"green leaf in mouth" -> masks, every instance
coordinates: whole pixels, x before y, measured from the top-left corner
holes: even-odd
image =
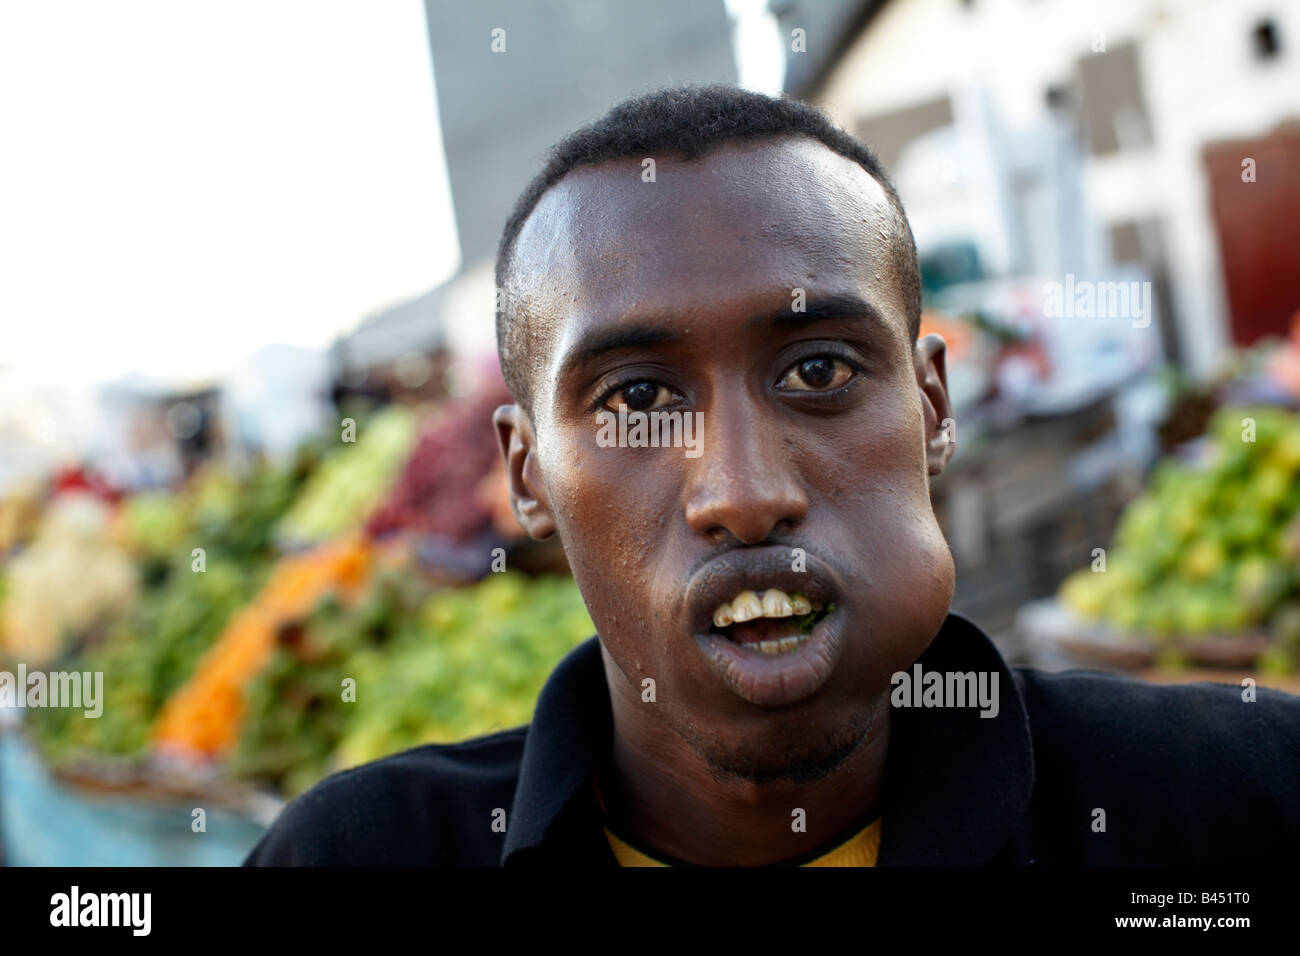
[[[796,619],[798,634],[804,634],[809,633],[816,624],[823,618],[831,613],[835,608],[835,604],[831,603],[823,610],[817,611],[813,611]]]

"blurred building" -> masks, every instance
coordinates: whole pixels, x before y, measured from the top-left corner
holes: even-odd
[[[649,88],[687,82],[736,82],[731,26],[722,0],[665,0],[651,4],[612,4],[589,0],[478,0],[425,0],[442,130],[463,264],[461,272],[442,287],[363,323],[355,342],[342,342],[343,352],[365,352],[371,360],[394,359],[413,348],[433,349],[435,340],[455,354],[471,355],[495,350],[493,265],[497,243],[514,201],[542,164],[546,151],[564,135],[603,114],[615,102]]]
[[[923,254],[954,243],[970,243],[986,275],[1097,275],[1119,264],[1138,264],[1155,283],[1164,352],[1199,375],[1211,371],[1225,345],[1283,332],[1300,302],[1300,161],[1300,133],[1286,122],[1300,120],[1300,6],[1275,0],[1104,0],[1084,6],[1064,0],[899,0],[850,3],[777,0],[783,34],[806,26],[806,54],[788,51],[787,90],[817,102],[878,152],[898,185]]]

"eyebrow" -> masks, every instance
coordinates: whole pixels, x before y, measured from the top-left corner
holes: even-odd
[[[781,309],[755,316],[748,324],[751,328],[767,324],[776,327],[796,327],[823,321],[862,317],[873,323],[884,325],[884,317],[871,303],[855,294],[843,293],[839,294],[825,294],[807,297],[801,311],[793,311],[792,304]]]
[[[767,325],[777,328],[806,326],[817,322],[862,317],[874,324],[884,325],[883,315],[869,302],[853,293],[815,295],[807,299],[802,310],[794,311],[791,305],[754,316],[746,325],[751,328]],[[595,330],[579,341],[562,363],[559,374],[562,378],[568,371],[611,351],[680,342],[681,334],[662,325],[651,318],[631,325]]]
[[[566,365],[581,364],[609,351],[646,346],[678,341],[681,337],[677,333],[654,324],[638,324],[634,325],[597,330],[584,337],[573,351]]]

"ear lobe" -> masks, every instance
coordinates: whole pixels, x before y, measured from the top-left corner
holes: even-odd
[[[493,417],[498,442],[504,461],[512,509],[519,523],[532,538],[542,540],[554,534],[557,530],[537,458],[535,438],[528,417],[518,405],[504,405],[495,410]]]
[[[917,341],[914,350],[914,360],[917,383],[920,390],[924,415],[926,448],[929,476],[937,476],[942,472],[955,450],[956,427],[947,390],[946,371],[946,344],[940,335],[930,334]]]

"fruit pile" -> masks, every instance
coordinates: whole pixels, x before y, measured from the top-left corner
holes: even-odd
[[[417,415],[403,406],[389,406],[378,413],[368,422],[356,424],[356,442],[346,441],[329,453],[311,476],[297,499],[275,528],[275,540],[289,547],[306,546],[326,541],[360,526],[386,493],[409,454],[415,435]]]
[[[495,408],[511,399],[502,383],[447,405],[423,430],[407,463],[382,506],[369,519],[366,531],[377,536],[401,529],[442,537],[456,544],[468,542],[491,525],[493,517],[491,505],[479,491],[500,456],[491,417]]]
[[[204,465],[179,491],[149,491],[124,498],[114,523],[117,538],[129,549],[142,569],[146,582],[156,582],[177,556],[190,556],[193,548],[203,548],[206,561],[229,560],[242,563],[266,563],[272,559],[271,530],[296,498],[314,459],[307,445],[288,466],[279,466],[260,460],[241,473],[213,464]]]
[[[0,616],[0,654],[36,667],[53,660],[62,653],[69,638],[124,612],[136,597],[139,579],[130,555],[111,538],[111,506],[84,492],[68,492],[54,498],[30,546],[8,564],[4,601]]]
[[[311,460],[302,454],[287,468],[260,462],[241,473],[213,465],[205,466],[181,490],[146,492],[123,498],[114,517],[99,516],[94,546],[77,536],[55,597],[43,597],[37,607],[61,613],[61,642],[38,654],[31,640],[43,633],[28,621],[20,626],[29,641],[10,649],[30,666],[55,653],[59,669],[103,673],[102,716],[85,720],[77,709],[32,709],[25,718],[45,757],[54,765],[87,760],[135,760],[148,755],[151,727],[168,697],[182,686],[230,618],[256,594],[271,566],[269,531],[292,500]],[[111,615],[100,614],[93,623],[76,608],[102,592],[96,581],[111,572],[121,577],[123,566],[137,582],[129,604],[118,601]],[[4,602],[4,615],[16,629],[26,610],[25,583],[21,575]],[[85,494],[56,496],[44,519],[51,528],[58,528],[71,501],[85,505]],[[44,560],[41,550],[32,547],[25,555]],[[100,512],[106,507],[101,501],[90,500]],[[101,538],[112,537],[112,551]],[[202,562],[193,554],[201,547]]]
[[[174,756],[296,795],[330,772],[429,741],[452,741],[528,722],[539,690],[560,658],[594,629],[572,578],[492,574],[478,584],[449,587],[467,576],[434,567],[426,552],[435,545],[453,554],[481,551],[489,528],[505,539],[521,533],[511,512],[491,415],[510,395],[499,378],[470,397],[447,403],[417,436],[418,412],[392,406],[357,424],[355,444],[330,433],[284,468],[262,462],[236,470],[208,462],[180,489],[94,498],[83,488],[42,515],[41,535],[10,564],[0,592],[0,654],[104,675],[102,717],[88,721],[76,708],[38,708],[25,715],[33,738],[51,764],[93,774],[100,769],[149,775]]]
[[[83,712],[74,708],[44,708],[27,711],[26,722],[46,758],[55,766],[85,758],[137,759],[147,754],[150,728],[165,700],[184,682],[230,616],[254,594],[259,572],[231,560],[210,561],[204,574],[192,572],[188,555],[178,558],[160,586],[146,591],[124,618],[114,623],[104,640],[90,645],[59,666],[66,670],[103,673],[102,715],[96,719],[83,719]]]
[[[303,615],[330,591],[355,589],[364,581],[371,555],[362,538],[351,538],[299,555],[288,557],[279,562],[255,600],[231,619],[185,685],[166,702],[152,734],[159,750],[197,756],[220,756],[227,752],[236,740],[244,713],[244,687],[264,665],[274,648],[278,627]]]
[[[248,686],[246,718],[227,767],[233,777],[259,781],[294,796],[334,769],[332,756],[356,707],[346,681],[357,678],[352,662],[356,654],[385,647],[401,630],[418,625],[418,609],[429,596],[429,583],[411,566],[378,567],[363,591],[352,600],[334,591],[324,596],[308,615],[279,629],[276,645],[268,662]],[[356,689],[362,696],[376,692],[376,687]]]
[[[190,535],[195,546],[204,546],[209,557],[215,554],[243,561],[268,558],[273,550],[272,532],[304,490],[316,462],[312,446],[304,446],[289,465],[279,466],[261,461],[244,474],[236,475],[225,469],[211,467],[205,468],[192,493],[191,521],[193,526]]]
[[[1273,407],[1221,409],[1210,422],[1205,461],[1195,465],[1169,460],[1158,466],[1148,491],[1131,503],[1121,516],[1105,566],[1077,571],[1062,585],[1061,601],[1079,616],[1105,623],[1117,632],[1167,642],[1267,633],[1275,638],[1262,663],[1280,670],[1294,666],[1300,658],[1300,417]]]
[[[527,723],[542,685],[560,658],[595,629],[571,577],[528,577],[512,572],[493,574],[477,585],[429,592],[428,584],[411,568],[380,569],[356,599],[331,594],[295,626],[283,628],[272,658],[248,688],[248,715],[229,765],[233,775],[266,783],[294,796],[332,771],[430,742],[448,742]],[[344,690],[349,678],[356,693],[346,700]]]
[[[493,574],[475,586],[437,591],[420,610],[415,626],[400,629],[383,652],[365,651],[353,660],[358,690],[354,712],[334,757],[339,767],[348,767],[424,743],[451,742],[528,723],[539,692],[560,658],[595,630],[574,580],[565,576],[531,578],[512,572]]]

